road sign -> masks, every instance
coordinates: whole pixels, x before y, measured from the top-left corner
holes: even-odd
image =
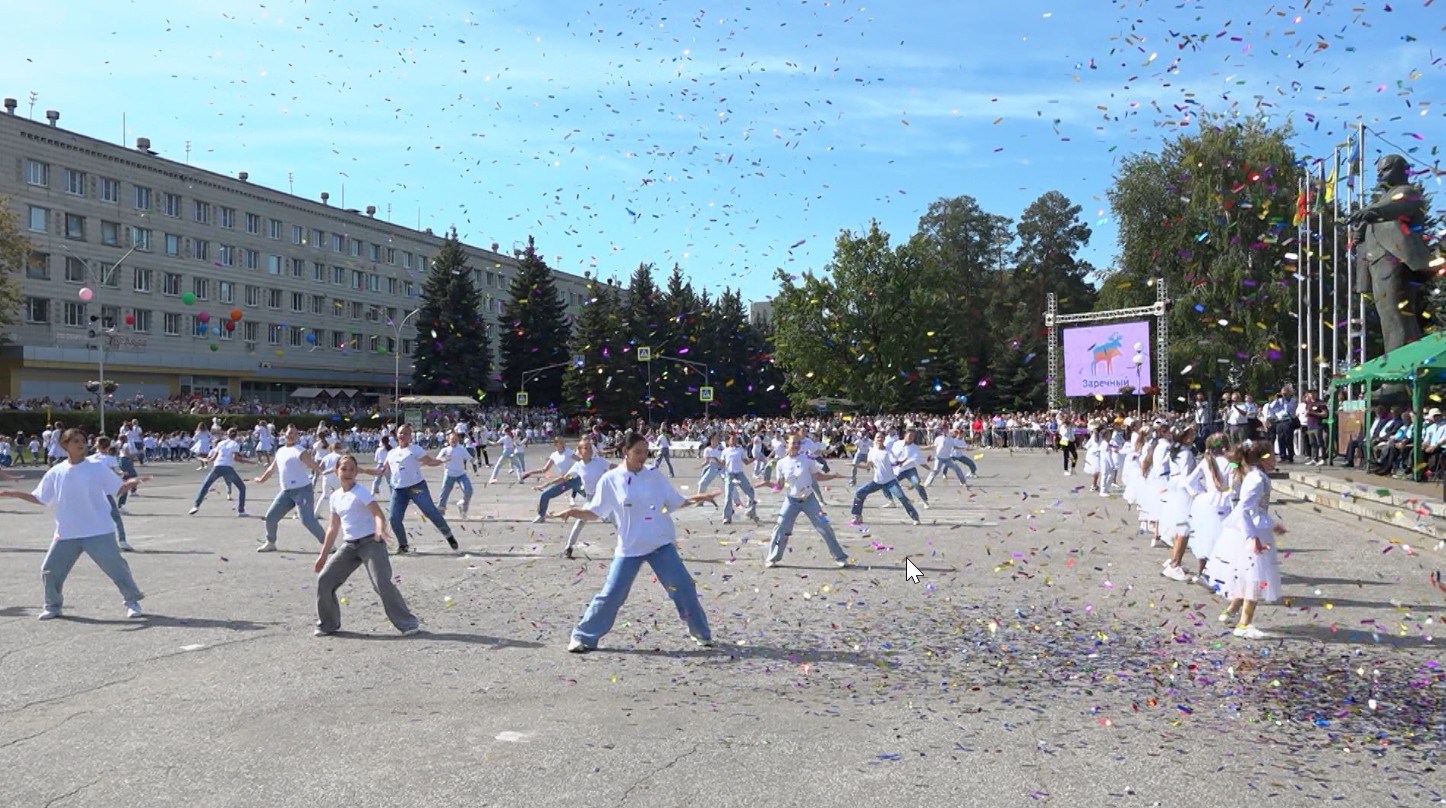
[[[714,388],[711,386],[703,386],[699,388],[699,400],[702,402],[710,402],[714,401]]]
[[[529,406],[529,394],[525,392],[518,392],[516,395],[516,405],[522,407]]]
[[[585,359],[585,355],[581,354],[577,354],[572,357],[572,364],[578,368],[582,368],[586,365]]]
[[[642,362],[651,362],[651,347],[637,347],[637,361]]]

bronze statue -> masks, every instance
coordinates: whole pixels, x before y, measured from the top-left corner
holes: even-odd
[[[1351,214],[1346,221],[1353,229],[1352,241],[1359,245],[1356,257],[1358,289],[1373,297],[1380,321],[1386,353],[1421,338],[1423,332],[1425,293],[1430,255],[1425,241],[1426,201],[1421,187],[1408,182],[1409,165],[1402,155],[1388,154],[1377,162],[1378,180],[1375,199],[1367,206]]]

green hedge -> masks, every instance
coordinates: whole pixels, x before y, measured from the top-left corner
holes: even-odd
[[[66,427],[81,427],[91,434],[99,431],[99,413],[91,411],[52,411],[49,420],[45,411],[0,411],[0,434],[13,435],[20,433],[28,435],[41,433],[52,420],[61,420]],[[214,415],[195,415],[161,411],[106,411],[106,427],[111,434],[115,434],[123,423],[135,417],[147,432],[166,433],[176,431],[193,432],[198,424],[211,424]],[[221,414],[220,418],[222,425],[249,431],[260,419],[283,425],[294,424],[303,431],[313,429],[321,422],[335,423],[338,428],[350,428],[353,422],[344,416],[296,414],[284,416]],[[371,426],[369,418],[362,426]]]

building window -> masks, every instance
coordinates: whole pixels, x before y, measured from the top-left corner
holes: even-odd
[[[119,314],[120,310],[118,306],[101,306],[101,324],[104,329],[114,329],[119,321]]]
[[[197,277],[193,279],[192,288],[193,293],[198,300],[209,300],[210,296],[210,280],[206,278]]]
[[[386,260],[389,265],[395,266],[397,262],[397,253],[396,249],[392,247],[388,247],[386,250]]]
[[[282,290],[273,288],[266,290],[267,307],[276,310],[280,310],[282,306]]]
[[[365,318],[368,322],[379,322],[381,315],[381,307],[376,305],[370,305],[366,307]]]
[[[408,251],[403,251],[403,267],[406,269],[412,269],[413,261],[413,254]]]
[[[289,344],[294,347],[299,347],[303,345],[305,332],[304,328],[300,327],[293,327],[290,329]]]
[[[50,280],[50,257],[48,253],[32,252],[27,256],[26,265],[26,277],[30,279],[45,280]]]
[[[301,292],[291,292],[291,311],[300,313],[305,311],[305,294]]]
[[[103,274],[101,279],[102,285],[112,288],[119,288],[121,271],[119,266],[112,266],[107,270],[103,270]]]
[[[199,200],[193,200],[193,213],[195,222],[205,224],[210,224],[211,220],[211,203]]]
[[[397,295],[400,286],[398,278],[387,278],[388,294],[392,296]]]
[[[262,219],[258,214],[246,213],[245,218],[246,232],[255,235],[259,235],[261,231],[261,225]]]
[[[168,192],[164,194],[164,205],[163,212],[165,216],[178,219],[181,215],[182,200],[179,195]]]
[[[280,345],[283,337],[283,326],[278,324],[268,324],[267,329],[267,340],[269,345]]]
[[[120,203],[120,182],[114,179],[101,177],[99,181],[99,194],[102,201],[110,203]]]
[[[259,331],[259,324],[252,321],[246,321],[242,323],[244,336],[245,341],[252,343],[257,342]]]
[[[320,283],[325,283],[327,279],[327,273],[326,266],[319,262],[312,262],[312,273],[313,281]]]
[[[339,349],[345,347],[346,343],[346,333],[339,331],[331,331],[331,347],[334,349]]]
[[[28,297],[25,300],[25,316],[26,322],[33,323],[49,323],[49,300],[40,298]]]
[[[272,218],[268,222],[268,234],[271,239],[276,240],[281,240],[284,227],[282,220]]]
[[[181,238],[179,235],[167,233],[164,240],[165,246],[165,254],[169,256],[179,256],[181,248]]]
[[[235,287],[234,282],[228,281],[218,281],[218,301],[222,303],[230,304],[235,302]]]
[[[209,250],[210,242],[203,239],[194,239],[192,243],[192,250],[194,258],[201,261],[209,261]]]
[[[183,278],[180,274],[167,272],[163,274],[163,296],[178,297],[181,293]]]
[[[65,302],[63,305],[63,325],[70,327],[81,327],[87,325],[87,304],[79,302]]]
[[[219,327],[219,332],[218,336],[221,341],[229,341],[233,339],[234,335],[234,323],[231,329],[225,328],[226,325],[232,322],[228,319],[224,319]]]
[[[65,236],[70,239],[81,240],[85,239],[85,217],[76,214],[65,213]]]
[[[243,266],[247,269],[258,269],[260,264],[260,252],[250,249],[245,249],[243,255]]]
[[[44,208],[36,206],[28,206],[28,227],[30,231],[37,232],[48,232],[48,210]]]
[[[84,283],[87,279],[87,268],[84,261],[74,256],[67,256],[65,264],[65,281],[72,283]]]
[[[25,162],[25,174],[27,184],[38,186],[48,187],[49,177],[49,165],[45,163],[28,159]],[[44,322],[44,320],[40,320],[36,322]]]
[[[365,285],[365,273],[359,270],[352,270],[351,275],[351,282],[350,289],[359,291],[363,289]]]
[[[182,315],[176,313],[168,312],[163,314],[163,333],[167,336],[179,336],[181,329],[181,325]]]
[[[334,252],[341,253],[345,251],[346,236],[340,234],[332,234],[332,251]]]
[[[310,313],[318,315],[324,314],[325,310],[325,296],[321,295],[312,295]]]
[[[119,232],[120,225],[118,223],[103,220],[101,224],[101,231],[102,243],[107,246],[119,246],[120,241]]]
[[[64,189],[67,194],[81,196],[86,195],[86,176],[85,172],[67,168],[64,171],[64,180],[65,184]]]
[[[324,237],[325,235],[323,231],[319,229],[313,228],[310,232],[310,239],[309,243],[313,248],[320,249],[324,248],[325,242]]]
[[[278,275],[282,274],[282,257],[277,255],[267,255],[267,273],[273,275]]]
[[[134,207],[138,210],[150,210],[152,206],[152,190],[147,187],[136,186],[134,189]]]
[[[229,267],[234,265],[234,256],[235,250],[234,246],[224,244],[219,246],[219,251],[218,260],[221,266]]]
[[[147,228],[135,227],[131,229],[132,239],[132,245],[139,251],[148,252],[152,250],[152,240],[153,232]]]
[[[222,228],[231,229],[235,229],[236,217],[236,209],[227,207],[221,207],[220,212],[219,223]]]
[[[415,297],[415,291],[414,284],[410,281],[403,281],[403,297],[410,299]]]
[[[142,293],[150,293],[152,290],[152,269],[136,267],[134,270],[134,277],[133,290]]]
[[[371,272],[368,276],[368,291],[375,293],[379,293],[381,288],[381,279],[379,275]]]
[[[260,305],[261,291],[260,287],[250,285],[245,286],[245,305],[251,307],[256,307]]]
[[[381,245],[373,243],[368,245],[369,255],[369,259],[374,262],[379,262],[381,259]]]
[[[361,253],[361,242],[356,239],[349,239],[348,246],[350,255],[354,257],[360,257]]]
[[[132,312],[134,319],[132,330],[138,333],[149,333],[152,329],[152,317],[153,313],[149,310],[139,309],[134,309]]]
[[[189,323],[190,326],[189,331],[192,336],[198,338],[202,338],[206,337],[210,329],[209,323],[204,323],[196,316],[189,316]]]
[[[305,241],[305,228],[298,225],[293,225],[291,229],[292,235],[292,243],[296,245],[302,245]]]
[[[357,301],[350,302],[349,312],[351,320],[361,319],[363,315],[364,304]]]
[[[332,266],[332,280],[335,285],[344,285],[346,281],[346,268],[339,266]]]

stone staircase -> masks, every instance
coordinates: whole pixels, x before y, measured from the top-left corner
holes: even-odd
[[[1361,470],[1336,467],[1302,467],[1280,466],[1272,477],[1273,494],[1284,504],[1308,504],[1338,511],[1398,529],[1414,532],[1440,541],[1446,538],[1446,504],[1442,498],[1442,487],[1438,484],[1413,482],[1371,475]]]

